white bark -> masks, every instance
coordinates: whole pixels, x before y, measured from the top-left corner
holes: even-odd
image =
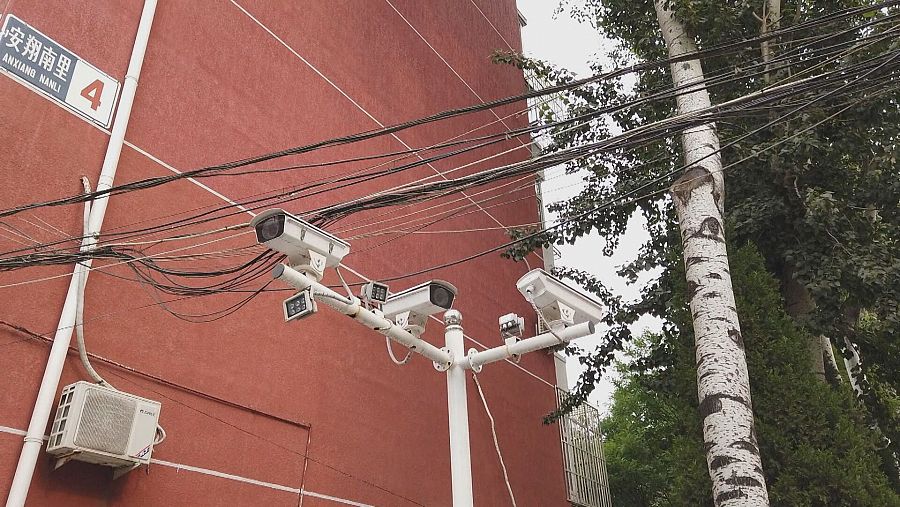
[[[821,382],[826,383],[825,359],[827,352],[821,337],[813,335],[811,335],[806,339],[807,355],[809,361],[810,371],[815,379]]]
[[[795,278],[795,270],[791,263],[786,263],[782,277],[782,291],[785,299],[786,311],[797,323],[803,322],[809,318],[809,314],[815,309],[815,304],[805,286]],[[828,338],[814,335],[809,335],[806,341],[810,368],[814,376],[822,382],[826,383],[825,366],[825,358],[828,351],[826,345]]]
[[[857,370],[860,365],[860,357],[856,348],[850,340],[845,335],[844,342],[846,347],[851,356],[850,358],[844,358],[844,362],[845,366],[851,386],[857,397],[861,397],[863,393],[857,378],[858,372],[854,374],[854,370]]]
[[[855,345],[845,335],[844,340],[845,345],[851,356],[849,359],[844,357],[844,362],[847,372],[850,384],[855,394],[859,399],[864,395],[859,379],[865,379],[865,377],[859,369],[861,362],[861,358]],[[882,433],[877,422],[870,427],[882,436],[883,446],[875,449],[881,451],[890,445],[891,441],[887,436]],[[893,461],[891,465],[895,473],[900,474],[900,460],[895,452],[890,454]]]
[[[763,0],[763,15],[760,19],[761,25],[761,35],[765,36],[768,32],[773,31],[778,29],[781,16],[781,0]],[[764,80],[767,85],[771,82],[770,69],[771,71],[770,61],[772,57],[772,52],[769,40],[763,40],[761,43],[761,55],[765,65]]]
[[[684,251],[688,296],[695,332],[699,398],[708,467],[713,485],[713,499],[716,506],[768,506],[768,498],[754,426],[748,374],[729,271],[722,218],[724,183],[718,138],[713,123],[686,130],[682,135],[682,144],[688,169],[673,185],[671,191],[678,215]],[[702,83],[703,74],[699,59],[672,63],[671,70],[675,87],[697,83],[696,89],[677,97],[678,114],[684,114],[711,106],[709,96]],[[664,4],[666,0],[655,0],[657,16],[671,58],[696,51],[695,44]]]
[[[829,338],[824,335],[820,335],[819,339],[826,358],[837,378],[837,383],[842,383],[842,378],[836,360],[832,345]]]

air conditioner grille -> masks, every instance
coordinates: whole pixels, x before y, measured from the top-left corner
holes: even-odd
[[[68,420],[68,417],[74,391],[74,387],[68,386],[62,393],[60,400],[59,406],[49,439],[48,444],[48,448],[57,447],[62,441]]]
[[[77,434],[75,438],[75,444],[81,447],[116,454],[126,454],[136,408],[136,401],[95,389],[91,389],[86,393],[83,411]]]

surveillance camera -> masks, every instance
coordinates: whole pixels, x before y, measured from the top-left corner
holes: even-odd
[[[587,322],[597,325],[604,315],[604,310],[601,304],[584,295],[542,269],[538,268],[528,272],[518,280],[517,287],[526,299],[535,304],[548,321],[560,321],[567,326]]]
[[[424,330],[426,320],[430,315],[450,309],[457,293],[456,287],[446,281],[438,280],[433,280],[415,286],[395,294],[390,294],[382,305],[385,318],[395,322],[415,334],[421,335]]]
[[[292,264],[304,272],[313,276],[317,281],[321,279],[325,268],[337,266],[349,251],[349,244],[325,231],[281,209],[276,208],[264,212],[256,216],[249,224],[255,229],[258,242],[287,255]]]
[[[499,318],[499,326],[502,338],[519,338],[523,337],[525,325],[524,318],[514,313],[510,313]]]
[[[368,282],[361,287],[360,294],[360,299],[368,302],[383,303],[386,301],[389,293],[389,286],[378,282]]]
[[[317,312],[317,306],[315,301],[312,297],[310,290],[304,290],[287,299],[283,303],[283,308],[285,321],[298,320],[313,314]]]

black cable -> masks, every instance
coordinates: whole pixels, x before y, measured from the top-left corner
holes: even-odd
[[[865,75],[858,77],[838,88],[818,97],[801,107],[807,107],[813,103],[847,88],[852,84],[874,73],[885,66],[896,58],[896,54],[889,58],[890,52],[888,54],[873,58],[851,69],[857,71],[867,70]],[[805,86],[796,86],[785,89],[796,95],[798,87],[801,91],[807,91],[817,89],[810,83],[800,83]],[[453,185],[448,182],[441,182],[431,190],[432,194],[436,191],[443,192],[448,191],[453,189]],[[824,77],[820,79],[825,82],[838,81],[844,77],[851,75],[846,69],[843,69],[836,78],[825,79]],[[473,182],[477,184],[482,184],[486,181],[489,181],[489,177],[481,175],[477,175]],[[752,103],[764,103],[773,99],[766,97],[759,97],[753,99]],[[378,196],[382,202],[378,203],[374,200],[372,204],[385,205],[384,196]],[[702,118],[698,117],[695,121],[710,121],[710,118]],[[398,196],[392,196],[385,202],[390,203],[390,199],[396,199]],[[795,113],[801,109],[796,109],[791,113],[785,116],[785,117]],[[584,149],[580,147],[581,153],[586,153]],[[720,112],[725,108],[719,107]],[[889,73],[886,77],[892,77]],[[782,92],[781,97],[786,96]],[[783,121],[783,117],[777,121]],[[559,163],[558,159],[553,163]],[[559,157],[557,152],[554,156]],[[421,192],[421,188],[416,190]],[[880,63],[879,60],[885,60]]]
[[[682,167],[651,181],[646,183],[605,203],[585,212],[578,216],[574,216],[552,227],[547,228],[532,234],[462,259],[423,270],[391,278],[384,279],[384,281],[392,281],[417,275],[455,265],[489,254],[535,237],[540,234],[563,226],[572,221],[596,212],[605,207],[609,207],[647,187],[681,171]],[[243,301],[233,306],[212,314],[217,319],[231,314],[262,292],[267,290],[268,283]],[[837,116],[837,115],[866,99],[864,98],[851,103],[833,115],[791,136],[791,138]],[[662,188],[642,196],[619,203],[621,205],[635,202],[658,195],[667,190]],[[818,97],[795,109],[782,117],[793,115],[824,97]],[[763,152],[783,143],[790,138],[785,138],[771,144],[759,152]],[[723,171],[735,166],[747,159],[757,155],[755,154],[721,168]],[[882,90],[881,94],[893,92],[897,86]],[[896,53],[893,58],[883,62],[882,67],[897,57]],[[845,84],[842,88],[850,87],[854,81]],[[869,75],[878,69],[877,67],[869,71]],[[840,89],[831,91],[832,95]]]
[[[612,141],[619,141],[634,136],[634,132],[630,131],[619,136],[586,145],[573,148],[519,163],[453,180],[437,182],[423,187],[409,189],[399,192],[375,196],[365,201],[329,207],[317,211],[318,215],[314,220],[335,219],[348,213],[402,203],[406,204],[440,196],[466,188],[480,185],[525,172],[531,172],[559,164],[578,156],[585,156],[600,149],[615,145]],[[72,257],[65,255],[32,254],[18,259],[7,259],[0,267],[7,269],[10,261],[19,265],[50,264],[70,261]],[[674,131],[714,121],[715,117],[696,115],[692,118],[676,118],[669,122],[672,126],[667,127],[653,136],[670,135]],[[740,107],[748,103],[755,105],[773,101],[773,99],[762,94],[739,102],[728,109],[718,106],[709,108],[706,112],[721,115],[734,114],[741,111]],[[823,76],[814,81],[799,84],[815,90],[814,85],[842,79],[850,74],[846,68],[834,72],[837,76]],[[878,69],[890,61],[878,62],[891,54],[874,57],[857,65],[853,70],[866,70],[877,64]],[[123,255],[106,249],[101,249],[92,254],[78,253],[76,258],[83,259],[89,256],[99,257]],[[797,94],[797,85],[783,89],[775,99],[789,94]],[[200,272],[195,276],[214,276],[223,272]],[[836,90],[815,99],[819,100],[836,92]],[[629,144],[619,142],[615,147],[620,148]],[[846,88],[846,84],[837,90]],[[874,67],[869,73],[874,72]]]
[[[629,105],[636,105],[651,100],[667,97],[678,90],[677,88],[670,88],[661,93],[654,94],[654,96],[642,98],[642,99],[615,106],[606,110],[600,111],[579,117],[560,121],[538,127],[539,128],[550,128],[580,120],[587,120],[597,116],[597,115],[616,110]],[[197,223],[195,219],[206,214],[201,215],[157,226],[147,229],[142,229],[127,233],[131,235],[140,232],[146,232],[161,228],[170,228],[174,226],[180,226]],[[853,28],[843,30],[835,34],[830,35],[828,34],[820,36],[816,41],[819,41],[851,31],[859,30],[859,27],[851,27]],[[760,71],[753,74],[744,74],[736,78],[730,72],[725,74],[731,77],[724,82],[729,82],[735,79],[748,78],[762,73],[765,71]],[[409,164],[404,167],[381,173],[382,175],[391,174],[397,171],[406,169],[412,167],[416,167],[423,164],[418,162],[413,164]],[[513,135],[520,135],[527,132],[534,132],[535,128],[525,128],[513,133]],[[870,21],[865,25],[884,22],[892,17],[885,17],[887,18]],[[503,133],[490,136],[485,136],[476,139],[483,139],[500,136],[507,136],[511,135],[507,133]],[[857,40],[849,41],[831,47],[841,47],[848,44],[854,43],[858,43],[858,39]],[[213,212],[221,210],[231,209],[231,206],[222,206],[217,210],[213,210]],[[265,171],[276,171],[285,170],[289,168],[280,168],[276,169],[262,170]],[[719,83],[713,80],[709,80],[708,86],[712,86]],[[378,176],[373,175],[373,178],[367,177],[356,182],[367,181]],[[288,166],[291,167],[307,167],[316,166],[319,164],[311,164],[307,166]],[[236,214],[231,212],[231,214],[214,218],[216,219],[223,218]],[[777,59],[769,62],[770,67],[769,70],[773,70],[771,67]],[[259,200],[268,201],[275,197],[268,197]],[[296,196],[292,199],[288,199],[287,202],[304,196]],[[789,58],[791,55],[783,55],[779,58]],[[79,238],[72,238],[67,241],[81,240]],[[458,141],[450,144],[458,144],[466,141]],[[214,219],[209,219],[198,223],[204,223]],[[295,189],[290,192],[295,193],[299,190]],[[761,66],[763,63],[757,63],[756,66]],[[55,243],[61,243],[68,240],[63,240]],[[317,192],[311,195],[315,195],[323,192]],[[111,235],[108,231],[105,236]],[[337,188],[345,188],[343,185]],[[801,49],[796,47],[795,51]],[[695,83],[690,86],[697,86]],[[326,162],[325,166],[331,162]],[[23,251],[28,249],[19,249]]]
[[[528,99],[561,92],[587,84],[616,78],[624,75],[675,63],[701,58],[707,55],[718,55],[744,47],[751,43],[770,40],[808,28],[817,26],[833,19],[840,19],[878,10],[898,4],[900,0],[892,0],[873,5],[844,9],[813,20],[777,30],[752,38],[720,45],[671,58],[642,63],[547,88],[466,107],[441,112],[422,118],[377,129],[300,146],[226,163],[197,169],[163,177],[145,179],[112,187],[108,189],[74,196],[18,206],[0,211],[0,218],[13,215],[34,208],[80,203],[103,196],[141,189],[152,188],[169,182],[187,178],[196,178],[287,156],[310,152],[315,150],[357,142],[395,133],[414,127],[470,113],[499,107]]]
[[[634,189],[579,214],[570,217],[553,226],[547,227],[517,239],[460,259],[402,275],[378,279],[382,282],[389,282],[412,277],[464,263],[504,249],[507,249],[525,241],[537,238],[549,231],[555,230],[575,221],[580,220],[609,207],[634,193],[662,180],[682,172],[688,165],[684,165],[664,175]],[[619,204],[632,203],[664,193],[668,190],[663,188]],[[784,139],[773,143],[759,151],[755,156],[783,143]],[[722,172],[737,165],[750,157],[745,158],[723,167]],[[853,104],[847,106],[830,117],[831,118],[857,104],[862,102],[865,98],[857,101]],[[900,88],[899,85],[885,91],[892,92]],[[707,156],[708,157],[721,152],[724,147]],[[770,127],[768,124],[755,131]],[[802,109],[796,109],[792,114],[800,111]],[[817,123],[816,125],[823,123],[824,120]],[[894,54],[896,58],[900,54]]]

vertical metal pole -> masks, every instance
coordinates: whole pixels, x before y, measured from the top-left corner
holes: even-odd
[[[51,412],[55,404],[56,393],[66,358],[76,318],[77,295],[81,284],[82,276],[87,277],[91,263],[89,259],[75,266],[37,397],[6,503],[7,507],[23,507],[25,503],[43,442],[43,438]],[[158,0],[145,0],[115,119],[100,175],[95,191],[107,190],[112,186],[121,153],[128,122]],[[91,206],[87,236],[82,243],[83,249],[92,249],[97,241],[109,198],[108,194],[97,198]]]
[[[452,493],[453,507],[473,507],[473,494],[467,399],[466,372],[459,361],[465,357],[463,329],[461,325],[462,319],[461,312],[449,309],[444,315],[445,329],[445,345],[455,361],[447,371],[447,380]]]

